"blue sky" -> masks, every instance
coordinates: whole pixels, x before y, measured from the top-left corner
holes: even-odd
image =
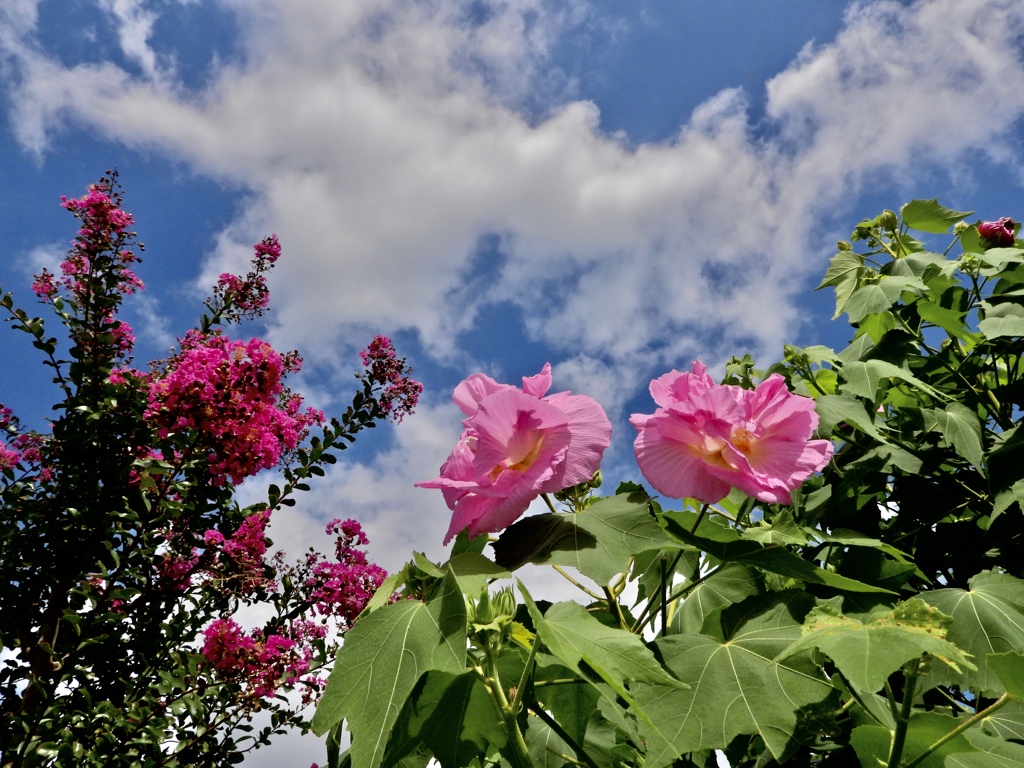
[[[298,386],[319,408],[343,408],[359,350],[376,332],[392,335],[428,389],[417,415],[358,444],[273,537],[290,552],[325,543],[322,521],[343,513],[365,521],[376,560],[395,568],[414,547],[439,557],[448,515],[439,494],[411,486],[435,475],[459,433],[460,414],[449,401],[455,383],[478,369],[512,383],[552,362],[556,388],[593,395],[606,407],[616,432],[604,473],[614,482],[634,476],[628,413],[653,408],[645,391],[650,378],[700,357],[712,367],[747,351],[767,365],[787,342],[845,345],[846,329],[830,322],[831,296],[812,293],[838,240],[860,219],[921,196],[989,218],[1023,216],[1021,147],[1024,140],[1024,7],[1014,0],[843,3],[818,0],[345,0],[8,0],[0,6],[0,174],[4,180],[0,285],[31,305],[30,274],[58,262],[75,229],[58,196],[79,194],[107,168],[117,167],[147,255],[140,271],[148,290],[127,310],[140,338],[139,361],[160,357],[194,319],[215,275],[243,269],[255,241],[276,231],[285,253],[270,282],[274,309],[265,326],[245,330],[303,352],[308,365]],[[46,415],[46,375],[20,334],[2,333],[2,399],[40,428]],[[277,764],[262,750],[246,764]]]

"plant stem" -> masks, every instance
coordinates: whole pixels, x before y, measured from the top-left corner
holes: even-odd
[[[596,600],[601,600],[602,597],[589,589],[571,576],[558,565],[552,565],[553,569],[564,577],[574,585]]]
[[[960,725],[948,732],[931,745],[922,753],[911,762],[902,764],[901,768],[914,768],[922,762],[931,754],[955,737],[990,715],[1009,701],[1009,694],[1003,694],[997,701],[985,709],[964,720]]]
[[[522,733],[517,720],[517,712],[509,702],[505,694],[492,647],[488,641],[479,648],[483,652],[486,669],[482,669],[478,663],[471,665],[471,669],[481,681],[488,692],[491,701],[508,737],[508,743],[502,754],[514,768],[534,768]],[[522,701],[518,690],[513,699],[514,704]]]
[[[909,664],[904,669],[905,680],[902,703],[886,768],[897,768],[900,764],[909,725],[909,721],[913,708],[913,701],[917,679],[923,660],[917,659]]]

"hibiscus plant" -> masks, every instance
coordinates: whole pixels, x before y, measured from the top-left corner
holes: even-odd
[[[454,393],[465,416],[464,434],[436,478],[421,485],[441,490],[454,515],[445,540],[455,537],[449,560],[437,564],[418,554],[402,571],[387,578],[346,637],[313,721],[313,729],[328,736],[329,764],[361,768],[490,766],[769,766],[774,764],[948,768],[1000,768],[1024,764],[1024,441],[1017,433],[1024,399],[1024,248],[1013,220],[967,223],[968,214],[921,199],[858,224],[850,241],[841,242],[820,287],[834,289],[837,316],[846,315],[854,332],[845,350],[786,347],[783,361],[759,371],[749,357],[731,359],[720,384],[698,362],[652,381],[653,413],[633,415],[637,463],[649,487],[627,482],[601,497],[600,459],[611,438],[607,418],[589,396],[549,394],[550,368],[524,379],[522,388],[471,375]],[[580,601],[547,602],[517,581],[517,570],[548,567],[579,587]],[[518,519],[539,496],[550,511]]]

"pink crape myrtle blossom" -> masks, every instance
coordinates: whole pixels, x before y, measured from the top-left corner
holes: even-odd
[[[310,667],[311,650],[301,647],[291,638],[278,634],[265,635],[259,630],[246,635],[239,625],[229,618],[221,618],[211,623],[203,632],[204,640],[202,654],[221,678],[238,680],[247,684],[249,693],[253,697],[272,697],[282,681],[290,682],[304,675]]]
[[[440,489],[453,515],[443,542],[447,544],[457,533],[468,527],[470,537],[503,529],[520,517],[539,494],[552,493],[591,480],[611,439],[611,425],[599,404],[590,397],[564,392],[544,397],[552,382],[551,365],[546,363],[539,375],[523,378],[523,389],[499,383],[482,374],[474,374],[458,385],[452,398],[467,417],[463,422],[464,432],[436,479],[415,484],[419,487]]]
[[[405,415],[413,413],[423,389],[423,385],[410,377],[412,370],[406,363],[405,358],[398,358],[390,339],[386,336],[376,335],[373,340],[359,355],[366,370],[364,374],[371,381],[383,387],[377,399],[382,412],[396,423],[400,423]]]
[[[314,552],[307,556],[306,567],[308,575],[303,584],[303,589],[311,606],[312,614],[333,618],[341,630],[347,631],[388,575],[384,569],[368,561],[366,554],[358,548],[368,543],[368,539],[357,521],[334,519],[326,525],[326,532],[336,537],[334,561],[319,558]]]
[[[834,448],[829,440],[809,440],[819,421],[811,399],[790,393],[782,376],[774,374],[750,391],[731,385],[718,385],[708,376],[704,365],[696,360],[690,373],[670,372],[651,382],[650,391],[659,408],[652,415],[634,414],[630,421],[639,433],[633,446],[640,470],[656,490],[672,498],[691,497],[705,503],[717,503],[734,487],[761,501],[771,503],[791,503],[791,491],[829,462]]]
[[[151,378],[145,418],[155,426],[159,437],[165,438],[172,432],[191,430],[203,436],[203,445],[209,449],[209,470],[215,484],[222,484],[227,477],[236,484],[261,470],[276,467],[285,451],[293,451],[305,437],[310,426],[324,422],[324,413],[309,408],[300,413],[301,397],[285,392],[283,378],[289,372],[297,371],[301,361],[294,355],[280,355],[263,340],[235,341],[221,335],[190,331],[181,342],[182,351],[168,362],[163,371],[156,371]]]
[[[223,302],[224,316],[230,320],[239,320],[244,317],[257,318],[263,315],[269,303],[269,292],[264,275],[274,265],[281,255],[281,246],[275,233],[255,244],[249,272],[243,277],[229,273],[221,274],[214,289],[215,296]]]

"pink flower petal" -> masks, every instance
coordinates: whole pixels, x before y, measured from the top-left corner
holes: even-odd
[[[693,497],[707,503],[718,502],[733,486],[766,503],[790,503],[792,490],[828,463],[834,448],[828,440],[809,440],[818,422],[813,400],[789,392],[783,377],[775,373],[751,391],[736,386],[711,384],[702,365],[694,363],[692,374],[680,374],[674,371],[651,382],[651,393],[660,407],[652,415],[634,414],[630,421],[639,433],[633,448],[641,471],[656,490],[670,497]]]
[[[464,434],[435,479],[415,484],[419,487],[440,489],[453,515],[444,542],[468,527],[470,536],[501,530],[519,518],[539,494],[553,492],[590,480],[599,467],[603,453],[610,443],[611,427],[601,407],[589,397],[563,393],[543,398],[551,383],[551,365],[546,364],[538,375],[523,378],[523,390],[498,383],[481,373],[469,377],[457,386],[453,398],[465,415]]]

